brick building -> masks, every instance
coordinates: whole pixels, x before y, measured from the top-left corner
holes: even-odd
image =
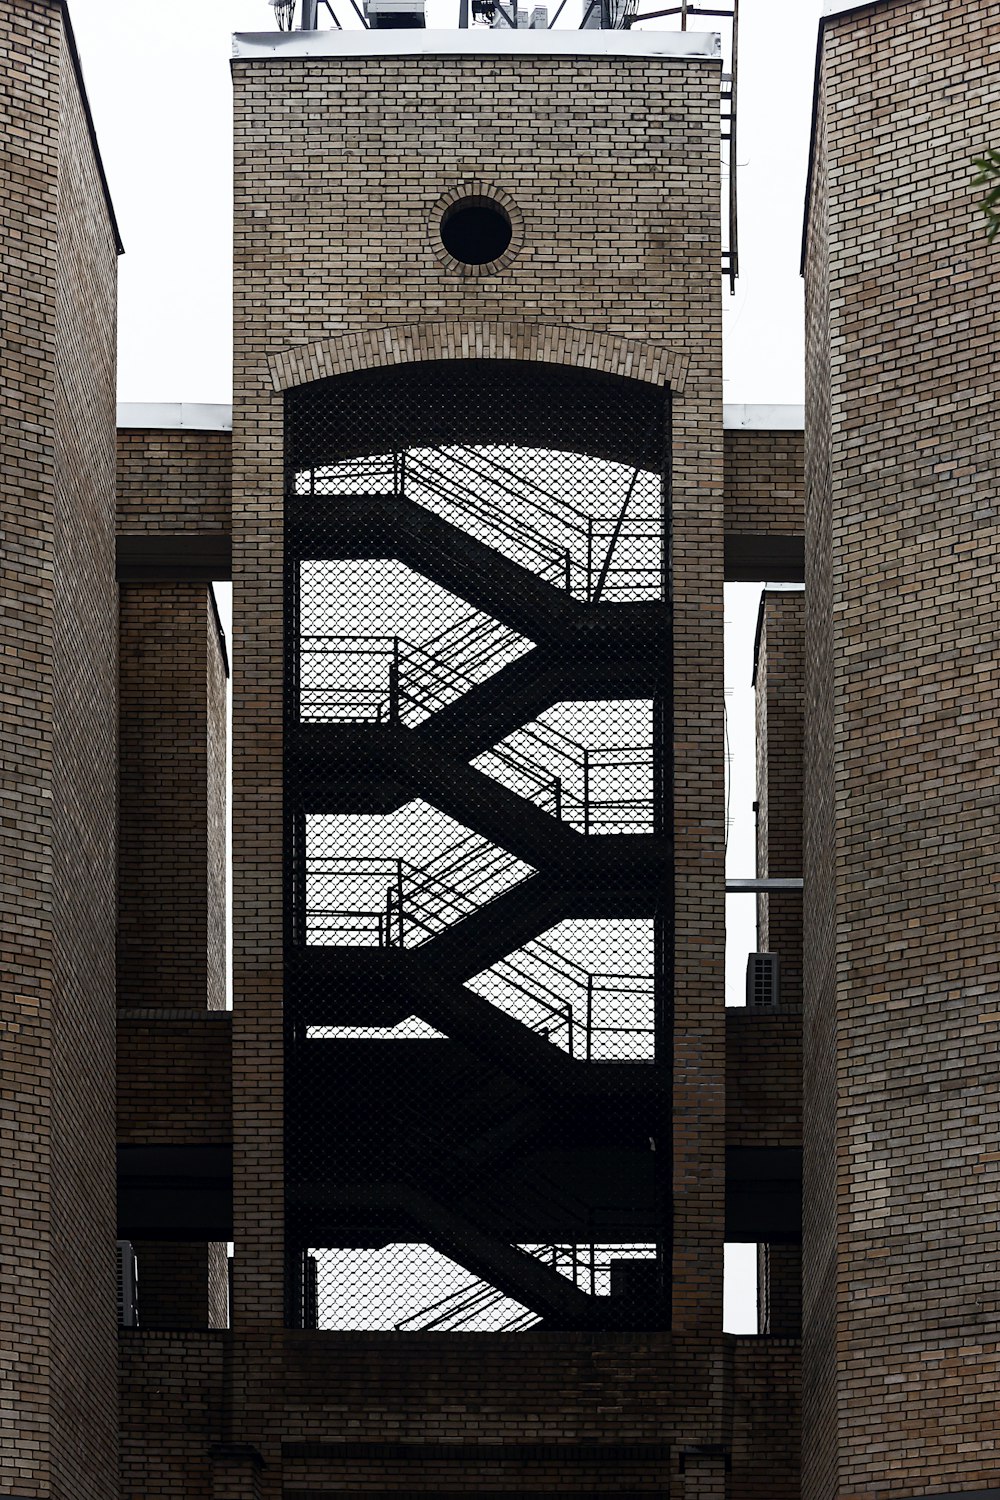
[[[121,408],[114,412],[115,227],[65,7],[56,0],[0,0],[3,264],[4,654],[0,657],[5,861],[0,1495],[12,1500],[295,1500],[332,1495],[669,1495],[674,1500],[1000,1496],[996,1441],[999,1107],[996,1080],[997,652],[994,257],[979,226],[968,162],[1000,133],[998,0],[889,0],[833,8],[820,27],[803,255],[807,300],[806,412],[721,404],[719,40],[690,30],[272,32],[235,38],[234,406]],[[745,1007],[725,1007],[722,587],[765,579],[755,644],[758,938]],[[232,1008],[226,976],[226,647],[211,586],[233,578]],[[722,1333],[723,1243],[758,1246],[758,1334]]]

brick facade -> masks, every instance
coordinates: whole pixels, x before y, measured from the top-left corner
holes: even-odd
[[[993,815],[1000,753],[994,498],[997,486],[995,313],[997,257],[986,243],[970,161],[1000,135],[995,72],[1000,5],[929,0],[924,4],[884,3],[828,19],[822,32],[806,253],[808,482],[806,868],[805,1494],[808,1498],[988,1491],[1000,1482],[994,1439],[998,1363],[997,1120],[990,1080],[997,1067],[995,900],[998,854]]]
[[[117,524],[119,533],[135,534],[208,532],[228,533],[231,526],[231,434],[226,431],[181,430],[158,428],[130,428],[117,431]]]
[[[225,898],[226,672],[213,605],[204,585],[189,583],[121,585],[119,613],[120,655],[118,976],[119,1006],[223,1009],[226,1002],[225,943]]]
[[[726,430],[724,437],[724,489],[725,531],[731,533],[801,535],[804,527],[804,433],[800,430],[736,430]]]
[[[236,59],[236,363],[234,417],[234,629],[243,682],[237,681],[234,803],[236,995],[234,1043],[236,1259],[235,1338],[250,1382],[237,1439],[259,1445],[265,1464],[257,1481],[264,1498],[280,1492],[279,1433],[262,1400],[282,1349],[281,1023],[281,531],[283,387],[343,370],[432,358],[529,358],[671,381],[673,392],[675,754],[678,860],[676,1003],[674,1316],[677,1329],[702,1330],[706,1361],[720,1320],[723,1184],[724,1071],[721,706],[722,452],[718,267],[718,64],[657,58],[559,57],[542,54],[493,58],[469,56]],[[499,276],[459,277],[432,253],[427,218],[441,194],[472,175],[509,193],[523,215],[524,246]],[[474,1339],[480,1411],[475,1426],[520,1381],[528,1346],[500,1344],[495,1377],[484,1378],[482,1361],[491,1344]],[[563,155],[580,147],[572,110],[583,89],[588,97],[588,128],[603,144],[588,162],[586,195],[564,181]],[[301,1403],[335,1400],[344,1345],[318,1339]],[[356,1346],[376,1384],[392,1381],[389,1342],[358,1334]],[[669,215],[648,183],[682,171],[692,187]],[[721,1430],[722,1414],[706,1374],[699,1377],[698,1422]],[[477,100],[476,166],[470,163],[462,100]],[[581,1399],[555,1382],[555,1424]],[[541,1429],[534,1414],[521,1431],[532,1441]]]
[[[510,1383],[510,1341],[502,1336],[287,1334],[270,1347],[276,1355],[269,1387],[243,1387],[241,1399],[265,1407],[281,1460],[285,1496],[324,1493],[497,1494],[656,1494],[674,1500],[718,1494],[737,1500],[796,1500],[798,1344],[782,1339],[634,1337],[528,1334],[517,1338],[518,1379]],[[124,1332],[121,1337],[123,1500],[234,1496],[249,1500],[273,1483],[254,1444],[234,1442],[225,1417],[223,1369],[248,1348],[233,1335]],[[707,1410],[693,1410],[688,1391],[719,1381],[728,1393],[720,1424]],[[160,1418],[152,1428],[148,1417],[154,1401]]]
[[[3,138],[4,184],[0,237],[5,292],[2,330],[5,390],[0,436],[3,458],[4,614],[10,645],[3,655],[1,756],[6,830],[16,855],[16,900],[4,904],[4,1177],[2,1229],[0,1486],[18,1495],[103,1497],[112,1492],[116,1445],[113,1279],[114,1197],[113,1117],[114,767],[115,715],[113,461],[116,238],[91,140],[68,23],[60,5],[6,0],[0,6],[0,134]]]

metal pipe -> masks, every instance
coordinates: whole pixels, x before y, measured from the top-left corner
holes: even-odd
[[[589,835],[590,831],[590,753],[588,748],[583,748],[583,775],[584,831],[585,835]]]
[[[790,892],[803,892],[803,877],[762,877],[749,879],[731,878],[726,880],[726,893],[760,894]]]
[[[399,636],[393,636],[392,653],[390,672],[389,717],[391,723],[396,724],[399,720],[400,698],[400,661]]]
[[[302,0],[300,30],[305,31],[316,30],[318,25],[318,0]]]

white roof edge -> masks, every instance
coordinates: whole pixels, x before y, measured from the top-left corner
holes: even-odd
[[[723,427],[728,430],[804,430],[804,406],[789,404],[725,404],[723,410]]]
[[[533,54],[579,56],[600,55],[702,60],[721,58],[721,40],[717,32],[677,32],[646,30],[518,30],[477,27],[461,30],[398,29],[291,32],[272,31],[234,34],[232,56],[238,60],[458,54],[497,55]]]
[[[117,403],[117,426],[122,429],[135,428],[177,430],[228,431],[232,429],[232,406],[228,404],[178,403]],[[723,425],[726,430],[802,430],[804,426],[804,406],[789,404],[725,404],[723,410]]]
[[[824,0],[822,16],[824,18],[861,10],[878,3],[878,0]]]
[[[232,429],[232,404],[178,403],[117,403],[117,428],[182,429],[208,431],[228,431]]]

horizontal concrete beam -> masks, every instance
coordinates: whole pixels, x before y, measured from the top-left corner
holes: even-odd
[[[172,402],[168,403],[117,403],[116,426],[121,429],[187,430],[192,431],[230,431],[232,427],[232,404]]]
[[[769,533],[730,533],[724,537],[724,576],[726,581],[803,583],[805,574],[804,561],[804,535]]]
[[[725,1208],[725,1238],[727,1242],[775,1243],[799,1243],[801,1233],[802,1151],[794,1147],[729,1147],[726,1151]]]
[[[803,892],[803,877],[773,878],[763,877],[744,879],[726,879],[726,892],[730,894],[742,893],[747,894],[761,894],[791,892]]]
[[[191,532],[180,534],[154,533],[119,534],[116,539],[116,572],[119,583],[168,582],[203,582],[228,581],[232,576],[232,547],[230,535],[220,532]]]
[[[232,406],[228,404],[174,402],[170,403],[119,403],[117,409],[117,426],[123,429],[201,430],[231,431],[233,421]],[[804,426],[804,406],[791,404],[735,403],[723,405],[723,426],[727,430],[777,431],[782,430],[802,430]]]
[[[228,1241],[233,1239],[232,1181],[232,1149],[224,1146],[118,1146],[118,1237],[131,1240],[194,1241]]]
[[[683,60],[717,60],[722,56],[719,33],[692,31],[539,29],[527,30],[474,28],[443,30],[431,29],[342,30],[235,33],[232,39],[233,61],[283,61],[296,58],[329,58],[422,55],[437,57],[454,54],[505,58],[518,55],[662,57]]]

